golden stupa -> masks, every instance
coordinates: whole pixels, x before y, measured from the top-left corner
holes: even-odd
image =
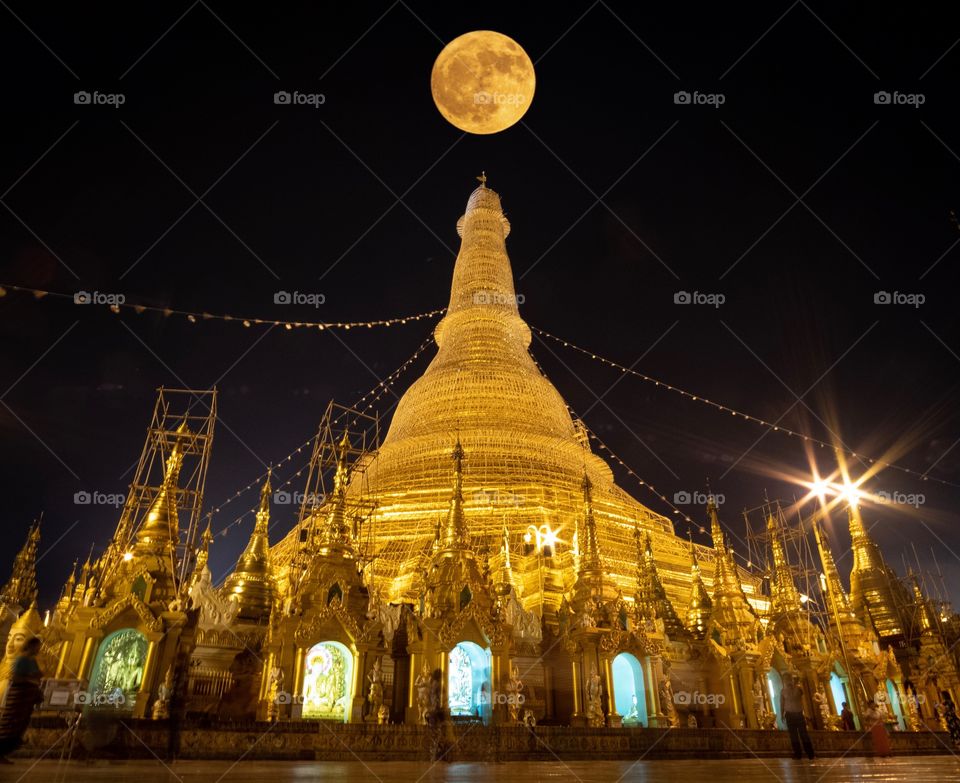
[[[505,534],[514,552],[535,537],[550,555],[547,562],[530,563],[525,579],[523,564],[514,563],[526,608],[557,607],[574,580],[578,560],[577,519],[583,509],[583,475],[590,477],[600,550],[612,591],[633,595],[636,577],[635,529],[650,533],[667,592],[684,604],[689,592],[689,556],[685,542],[675,537],[671,521],[645,507],[615,484],[610,466],[591,451],[586,427],[572,416],[559,392],[538,368],[529,351],[532,333],[520,314],[505,241],[511,229],[497,193],[482,183],[470,196],[457,228],[462,241],[454,269],[449,307],[433,333],[439,350],[427,369],[402,396],[381,447],[355,473],[348,493],[358,500],[362,494],[376,508],[364,531],[365,557],[374,560],[373,579],[386,598],[413,600],[424,564],[450,500],[450,452],[458,438],[465,454],[463,482],[464,510],[474,548],[494,555],[501,550]],[[278,560],[293,553],[290,539],[279,546]],[[703,558],[713,560],[708,549]]]

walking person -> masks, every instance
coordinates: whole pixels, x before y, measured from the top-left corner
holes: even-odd
[[[840,714],[842,731],[855,731],[855,722],[853,712],[851,711],[847,702],[842,702],[842,709]]]
[[[960,747],[960,719],[957,714],[956,709],[949,692],[943,691],[941,695],[941,707],[944,717],[952,742],[958,747]]]
[[[26,640],[21,647],[11,669],[10,677],[0,714],[0,764],[13,763],[6,756],[20,747],[34,708],[42,699],[40,684],[42,676],[36,657],[43,645],[39,637],[33,636]]]
[[[876,703],[871,701],[867,706],[864,716],[864,728],[870,733],[873,750],[875,755],[885,757],[890,755],[891,751],[891,747],[889,737],[883,721],[883,717]]]
[[[788,675],[788,682],[781,691],[781,706],[791,743],[794,759],[800,760],[804,752],[811,761],[815,758],[814,748],[806,726],[806,721],[803,711],[803,691],[799,684],[796,676]]]

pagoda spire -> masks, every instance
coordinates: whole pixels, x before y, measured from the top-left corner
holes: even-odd
[[[687,611],[687,627],[696,638],[701,639],[705,636],[710,615],[712,611],[712,599],[703,581],[695,547],[691,536],[689,548],[691,563],[691,594]]]
[[[856,503],[850,503],[847,509],[853,559],[853,565],[850,576],[850,599],[853,610],[867,626],[872,622],[880,637],[898,637],[904,634],[906,625],[899,609],[912,601],[909,592],[886,563],[876,542],[869,536]]]
[[[192,435],[185,419],[176,430],[174,444],[165,462],[164,475],[160,489],[136,534],[136,542],[133,548],[133,556],[152,555],[160,555],[179,538],[179,517],[177,499],[179,475],[184,460],[183,441]]]
[[[14,559],[11,576],[0,592],[0,603],[8,607],[17,607],[17,611],[23,611],[36,601],[38,592],[36,569],[36,561],[40,538],[40,521],[35,521],[31,526],[24,544]]]
[[[744,592],[732,551],[727,545],[722,529],[715,500],[712,494],[708,496],[707,512],[710,522],[715,554],[715,566],[712,621],[721,629],[722,643],[756,642],[759,631],[759,623],[755,613]]]
[[[209,559],[209,546],[214,542],[214,537],[211,528],[211,517],[208,515],[207,524],[202,534],[200,543],[196,551],[193,581],[196,581],[199,576],[208,565]]]
[[[834,611],[842,615],[849,614],[851,610],[850,599],[844,587],[827,538],[819,523],[815,521],[813,525],[814,535],[823,570],[828,596],[828,600],[832,602]]]
[[[667,634],[672,638],[686,635],[686,629],[667,594],[660,578],[652,548],[652,540],[649,532],[642,533],[639,524],[635,524],[634,534],[637,550],[637,590],[635,594],[635,605],[640,616],[646,619],[662,619]]]
[[[585,470],[584,472],[581,487],[583,494],[583,539],[580,543],[581,552],[580,567],[580,572],[595,571],[601,571],[601,560],[597,532],[596,520],[594,515],[592,494],[593,484]]]
[[[238,616],[242,619],[259,620],[269,615],[273,602],[274,580],[270,554],[268,530],[269,531],[271,488],[271,470],[261,489],[259,505],[252,534],[232,573],[224,583],[224,593],[228,596],[235,596],[239,605]]]
[[[781,527],[777,522],[773,513],[769,513],[767,521],[767,529],[772,555],[771,586],[772,608],[772,618],[794,613],[799,610],[801,603],[800,594],[795,584],[792,572],[781,541]]]
[[[914,603],[916,607],[915,613],[917,630],[922,634],[935,633],[939,633],[939,624],[936,617],[930,602],[923,593],[920,583],[918,575],[911,571],[910,578]]]
[[[327,550],[335,550],[352,554],[353,548],[352,531],[346,517],[347,493],[350,477],[349,459],[350,441],[346,431],[338,444],[337,464],[333,481],[332,501],[327,515],[325,527],[321,537],[321,547]]]
[[[494,588],[496,593],[501,596],[507,596],[512,590],[512,583],[513,579],[509,545],[509,536],[506,524],[504,523],[502,539],[502,548],[503,562],[495,581]]]
[[[465,453],[458,436],[450,456],[453,463],[453,487],[443,533],[442,544],[443,548],[449,550],[464,550],[470,548],[470,538],[465,519],[463,504],[463,464]]]
[[[716,555],[715,561],[714,598],[719,594],[735,597],[740,596],[746,601],[732,549],[727,545],[725,537],[719,518],[718,511],[714,498],[711,494],[708,498],[707,511],[711,529],[711,535]]]

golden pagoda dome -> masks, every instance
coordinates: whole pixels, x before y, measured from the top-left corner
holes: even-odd
[[[272,608],[274,595],[274,578],[272,569],[268,534],[270,515],[271,482],[269,474],[261,489],[260,500],[253,532],[244,550],[238,559],[236,567],[224,582],[223,593],[226,597],[234,596],[237,601],[239,608],[237,615],[239,619],[260,620],[268,617]]]
[[[177,498],[179,474],[184,460],[182,440],[191,434],[185,420],[176,431],[176,439],[165,464],[163,482],[157,494],[135,536],[136,540],[133,550],[134,556],[148,554],[159,555],[179,537],[179,518]]]
[[[509,537],[518,542],[531,525],[540,530],[545,523],[557,535],[556,560],[568,557],[581,503],[584,472],[590,480],[603,566],[612,576],[612,588],[630,589],[635,569],[630,538],[635,522],[658,537],[657,546],[673,558],[665,578],[679,598],[686,591],[689,578],[683,549],[667,519],[647,509],[614,484],[611,468],[591,451],[584,426],[572,418],[560,393],[538,368],[529,352],[532,332],[521,317],[505,240],[510,230],[498,194],[483,184],[470,195],[465,213],[456,226],[463,241],[455,263],[448,310],[434,331],[438,352],[421,377],[402,396],[380,449],[361,466],[362,481],[351,481],[349,492],[373,500],[376,509],[369,523],[371,550],[364,555],[376,558],[376,578],[392,601],[416,596],[418,558],[428,553],[435,538],[436,520],[446,515],[449,498],[449,444],[458,438],[472,461],[461,492],[476,549],[496,552],[506,523]],[[547,602],[559,607],[561,590],[552,590]],[[509,498],[509,509],[496,499]]]

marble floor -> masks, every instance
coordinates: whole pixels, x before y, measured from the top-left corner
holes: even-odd
[[[254,762],[198,761],[178,762],[167,766],[159,762],[106,762],[60,764],[54,760],[17,760],[10,766],[0,766],[0,783],[80,783],[100,781],[143,783],[297,783],[301,781],[334,780],[346,783],[568,783],[776,783],[866,783],[947,781],[960,779],[960,758],[950,755],[884,759],[862,758],[823,759],[812,762],[781,759],[719,760],[595,761],[426,764],[417,762]]]

